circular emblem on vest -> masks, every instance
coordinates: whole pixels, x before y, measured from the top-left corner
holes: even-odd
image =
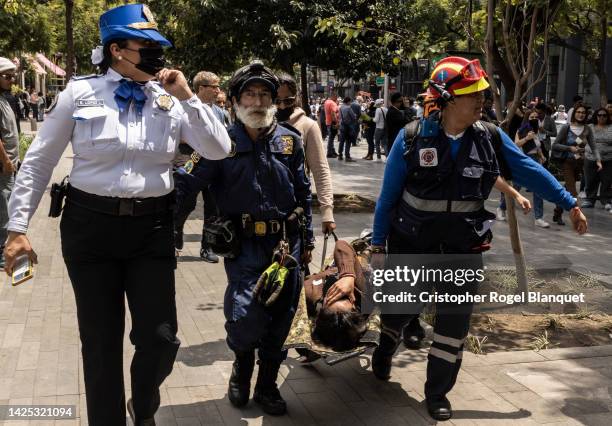
[[[433,167],[438,165],[437,151],[436,148],[425,148],[419,150],[419,161],[421,167]]]

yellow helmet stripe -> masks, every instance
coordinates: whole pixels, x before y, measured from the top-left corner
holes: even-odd
[[[490,86],[486,79],[483,76],[479,81],[468,86],[463,88],[456,89],[452,89],[453,95],[463,95],[481,91],[486,89]]]

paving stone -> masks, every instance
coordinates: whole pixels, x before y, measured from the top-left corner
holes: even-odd
[[[497,352],[488,354],[481,359],[487,364],[490,365],[507,364],[528,363],[545,361],[548,359],[538,352],[532,351],[514,351],[512,352]]]
[[[546,400],[530,390],[525,391],[513,392],[500,392],[499,395],[515,406],[524,408],[531,412],[531,418],[540,423],[549,423],[563,421],[569,419],[565,415],[561,413],[561,406],[557,403]]]
[[[10,394],[11,398],[32,398],[34,395],[34,386],[36,374],[35,370],[20,370],[16,371],[12,381],[12,384]]]
[[[25,323],[19,323],[15,324],[9,323],[6,328],[4,334],[4,338],[2,342],[1,348],[20,348],[22,341],[23,334],[25,326]]]
[[[375,402],[365,401],[353,402],[347,404],[356,416],[366,425],[411,425],[417,423],[410,423],[407,419],[397,412],[391,411],[388,405]]]
[[[33,370],[37,368],[37,364],[39,355],[40,343],[38,342],[22,342],[20,350],[18,363],[17,366],[17,370]]]
[[[603,345],[601,346],[595,346],[571,348],[560,348],[543,350],[538,353],[549,360],[582,358],[589,358],[605,356],[612,356],[612,345]]]
[[[298,395],[298,396],[310,414],[317,422],[321,421],[325,422],[336,421],[341,418],[345,424],[358,424],[359,422],[357,418],[349,406],[342,402],[336,394],[330,391],[323,391],[325,392],[309,393]]]

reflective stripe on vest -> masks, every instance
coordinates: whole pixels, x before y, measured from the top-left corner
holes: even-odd
[[[474,212],[481,210],[484,206],[484,201],[481,200],[477,201],[450,201],[450,210],[448,209],[449,201],[445,200],[428,200],[419,198],[411,194],[405,190],[402,196],[403,200],[410,206],[420,211],[433,212],[447,212],[447,211],[459,213]]]

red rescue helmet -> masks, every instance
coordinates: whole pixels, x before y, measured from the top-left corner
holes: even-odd
[[[488,88],[489,84],[486,79],[487,75],[481,66],[478,59],[471,60],[461,57],[450,56],[445,58],[436,64],[429,81],[427,93],[434,98],[442,97],[446,100],[450,100],[452,96],[459,96],[482,91]]]

